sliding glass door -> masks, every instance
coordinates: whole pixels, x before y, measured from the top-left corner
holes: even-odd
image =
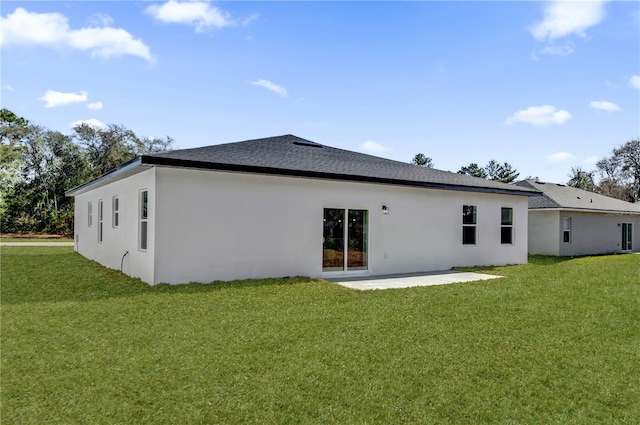
[[[632,245],[633,237],[633,232],[632,223],[622,223],[622,251],[629,251],[633,249],[633,243]]]
[[[325,208],[323,219],[323,272],[368,270],[368,210],[333,209]]]

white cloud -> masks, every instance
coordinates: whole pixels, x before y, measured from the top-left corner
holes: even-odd
[[[3,89],[9,91],[15,91],[15,88],[9,84],[6,84],[2,86]]]
[[[544,105],[540,106],[533,106],[515,113],[506,120],[506,124],[512,124],[515,122],[522,122],[537,126],[545,126],[555,124],[563,124],[572,118],[572,114],[567,111],[559,110],[554,106],[550,105]]]
[[[196,32],[203,32],[215,28],[222,28],[236,25],[229,13],[225,12],[206,1],[201,1],[179,2],[174,0],[170,0],[165,3],[160,5],[151,5],[146,8],[146,12],[156,19],[164,23],[175,23],[195,26]]]
[[[555,0],[548,3],[545,8],[545,15],[543,20],[533,25],[529,30],[535,38],[540,41],[551,41],[555,39],[562,38],[574,34],[584,38],[586,29],[598,24],[605,18],[604,3],[608,0],[571,1],[561,0]]]
[[[91,110],[98,110],[103,109],[103,105],[102,102],[98,101],[99,102],[89,103],[87,104],[87,108]]]
[[[98,129],[106,129],[107,125],[99,120],[94,118],[90,119],[74,121],[72,124],[71,122],[71,127],[74,128],[82,124],[85,124]]]
[[[241,21],[241,25],[243,26],[247,26],[252,22],[258,19],[259,15],[260,14],[253,14],[249,16]]]
[[[95,13],[97,14],[93,14],[89,19],[89,21],[92,25],[101,26],[108,26],[112,24],[114,19],[110,16],[105,14]]]
[[[590,106],[595,109],[600,110],[608,111],[610,112],[619,111],[622,109],[617,104],[605,101],[592,101],[591,103],[590,101]]]
[[[597,156],[590,156],[592,157],[588,157],[582,162],[586,165],[593,165],[597,163],[599,159],[599,157]]]
[[[629,84],[633,87],[639,89],[640,89],[640,75],[632,75],[629,80]]]
[[[0,45],[7,46],[41,46],[51,48],[63,48],[80,50],[89,52],[92,57],[100,57],[107,58],[116,56],[129,55],[141,57],[149,61],[153,60],[149,48],[139,39],[134,39],[132,35],[123,29],[110,27],[87,27],[79,29],[70,29],[67,17],[59,13],[32,13],[22,8],[18,8],[5,18],[0,17]]]
[[[381,144],[371,141],[364,141],[360,146],[361,149],[368,152],[375,153],[383,153],[389,151],[390,149],[386,147]]]
[[[47,90],[43,96],[38,99],[45,101],[45,108],[49,108],[73,103],[77,103],[86,102],[88,98],[88,94],[86,91],[82,91],[79,93],[68,93],[51,90]]]
[[[543,55],[562,56],[568,56],[574,52],[574,46],[572,42],[568,42],[561,45],[552,45],[544,47],[539,53]]]
[[[547,160],[553,162],[563,162],[570,161],[575,159],[575,156],[570,153],[566,152],[557,152],[546,157]]]
[[[263,87],[273,92],[282,96],[283,97],[288,97],[288,93],[287,93],[286,89],[276,84],[266,80],[262,79],[256,81],[251,83],[251,84]]]

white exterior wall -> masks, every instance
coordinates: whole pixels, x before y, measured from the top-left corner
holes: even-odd
[[[534,254],[556,255],[565,256],[590,255],[622,252],[621,248],[622,232],[621,223],[632,223],[633,231],[632,252],[640,252],[640,216],[553,210],[549,211],[529,210],[529,253]],[[562,223],[565,217],[571,217],[571,239],[569,243],[564,243]]]
[[[621,223],[633,223],[633,252],[639,252],[640,230],[640,216],[574,212],[562,211],[559,215],[561,224],[564,217],[571,217],[571,243],[565,243],[560,238],[560,256],[566,256],[617,253],[622,252],[622,232]],[[559,233],[563,232],[560,227]]]
[[[559,211],[546,211],[530,210],[528,220],[528,235],[529,239],[528,248],[530,254],[550,255],[559,256],[559,248],[562,235],[560,230]]]
[[[154,259],[154,228],[153,224],[155,212],[154,202],[156,168],[152,168],[133,175],[75,196],[75,208],[74,231],[76,238],[76,251],[88,258],[96,261],[109,268],[120,270],[122,260],[122,271],[128,275],[141,278],[145,282],[154,283],[153,267]],[[139,215],[139,194],[142,189],[148,190],[148,248],[145,252],[138,249]],[[101,198],[104,204],[103,237],[102,243],[98,242],[98,202]],[[118,228],[113,228],[113,218],[112,199],[114,195],[119,197],[119,224]],[[88,204],[92,201],[93,218],[91,227],[88,226]],[[127,250],[128,254],[122,259]]]
[[[323,211],[327,207],[369,210],[369,268],[366,274],[376,275],[448,269],[453,266],[519,264],[527,262],[527,196],[521,196],[427,189],[375,184],[172,168],[158,168],[155,204],[155,266],[153,283],[178,283],[303,275],[313,277],[330,276],[322,272]],[[476,205],[478,213],[477,246],[462,246],[462,205]],[[514,245],[500,245],[501,206],[514,209]],[[381,205],[389,206],[389,215],[382,215]]]

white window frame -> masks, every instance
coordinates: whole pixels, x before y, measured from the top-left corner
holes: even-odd
[[[478,224],[477,226],[478,209],[477,205],[470,205],[467,204],[463,205],[462,224],[462,246],[478,246]],[[473,243],[465,243],[464,236],[465,228],[473,228],[474,232],[474,239]],[[465,214],[464,216],[465,209],[470,207],[473,208],[474,214],[473,213],[474,218],[473,223],[465,223],[464,220]]]
[[[562,239],[563,243],[566,243],[571,244],[572,242],[572,217],[563,217],[562,226]],[[565,238],[565,235],[568,235],[568,238]]]
[[[103,238],[103,233],[104,211],[104,203],[102,199],[98,199],[98,224],[97,228],[98,236],[98,242],[102,244]]]
[[[112,227],[114,228],[118,228],[119,226],[119,197],[116,195],[112,197]]]
[[[149,202],[149,198],[148,189],[142,189],[139,193],[139,205],[138,209],[139,215],[138,246],[139,251],[147,251],[148,247],[148,222]]]
[[[514,209],[511,207],[501,207],[500,214],[501,225],[500,228],[500,240],[502,245],[514,245]],[[504,224],[502,220],[503,218],[503,210],[507,209],[511,211],[511,224]],[[509,227],[510,231],[510,242],[502,242],[502,230]]]
[[[92,227],[92,203],[90,200],[88,203],[88,227]]]

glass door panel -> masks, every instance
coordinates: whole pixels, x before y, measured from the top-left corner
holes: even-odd
[[[348,227],[347,270],[366,270],[368,266],[368,211],[364,210],[348,210]]]
[[[623,251],[632,250],[632,244],[633,236],[632,223],[622,223],[622,249]]]
[[[323,226],[323,271],[344,271],[344,234],[345,230],[344,225],[345,210],[341,209],[324,209]]]

